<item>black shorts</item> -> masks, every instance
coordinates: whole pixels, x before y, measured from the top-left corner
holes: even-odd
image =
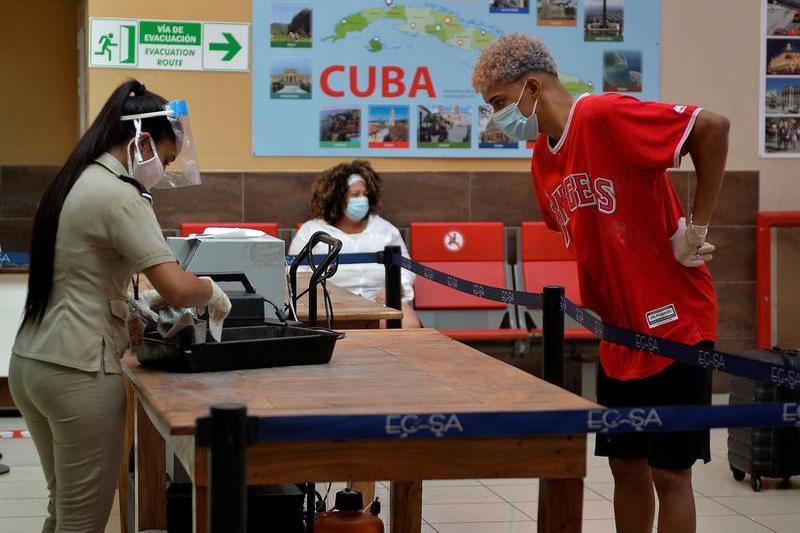
[[[672,405],[711,404],[711,370],[695,367],[676,361],[658,374],[648,378],[622,381],[610,378],[598,363],[597,402],[605,407],[626,407]],[[679,470],[691,468],[697,459],[710,462],[710,430],[667,433],[638,433],[596,434],[595,455],[612,458],[647,458],[650,466],[656,468]],[[702,343],[699,345],[712,347],[711,343]]]

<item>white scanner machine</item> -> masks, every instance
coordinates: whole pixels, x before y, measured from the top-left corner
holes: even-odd
[[[285,244],[283,240],[267,235],[248,238],[226,238],[197,236],[168,238],[168,245],[182,269],[195,274],[211,274],[244,273],[260,296],[272,302],[280,308],[284,306],[286,291],[286,273]],[[265,305],[266,318],[276,318],[275,311],[270,305]],[[223,289],[241,288],[233,284],[221,283]]]

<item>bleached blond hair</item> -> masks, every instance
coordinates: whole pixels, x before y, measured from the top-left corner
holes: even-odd
[[[498,82],[507,84],[515,82],[527,73],[534,72],[558,73],[557,63],[542,40],[519,33],[512,33],[501,37],[484,49],[474,67],[472,78],[472,84],[476,92],[483,93],[491,86]]]

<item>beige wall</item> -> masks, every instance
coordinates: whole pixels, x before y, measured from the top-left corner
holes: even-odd
[[[662,0],[663,9],[662,32],[661,96],[664,100],[693,102],[728,116],[732,120],[731,141],[728,163],[728,169],[760,170],[760,210],[800,210],[800,159],[760,159],[758,153],[759,112],[760,38],[760,0]]]
[[[77,62],[77,0],[3,1],[2,10],[3,25],[0,34],[0,136],[0,165],[62,164],[75,142],[78,132]]]

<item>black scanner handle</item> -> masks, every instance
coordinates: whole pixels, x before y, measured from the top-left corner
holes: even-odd
[[[342,247],[342,242],[326,233],[321,231],[313,234],[308,242],[294,259],[290,267],[290,281],[293,303],[296,310],[297,302],[297,270],[306,260],[313,270],[309,284],[309,326],[316,326],[317,318],[317,296],[316,287],[321,280],[333,276],[338,266],[337,259]],[[314,265],[312,259],[314,247],[321,242],[328,245],[330,250],[319,265]]]
[[[256,292],[255,288],[252,284],[245,273],[239,272],[234,272],[222,273],[219,272],[215,273],[192,273],[199,277],[208,277],[217,282],[237,282],[241,283],[247,293],[255,294]]]

